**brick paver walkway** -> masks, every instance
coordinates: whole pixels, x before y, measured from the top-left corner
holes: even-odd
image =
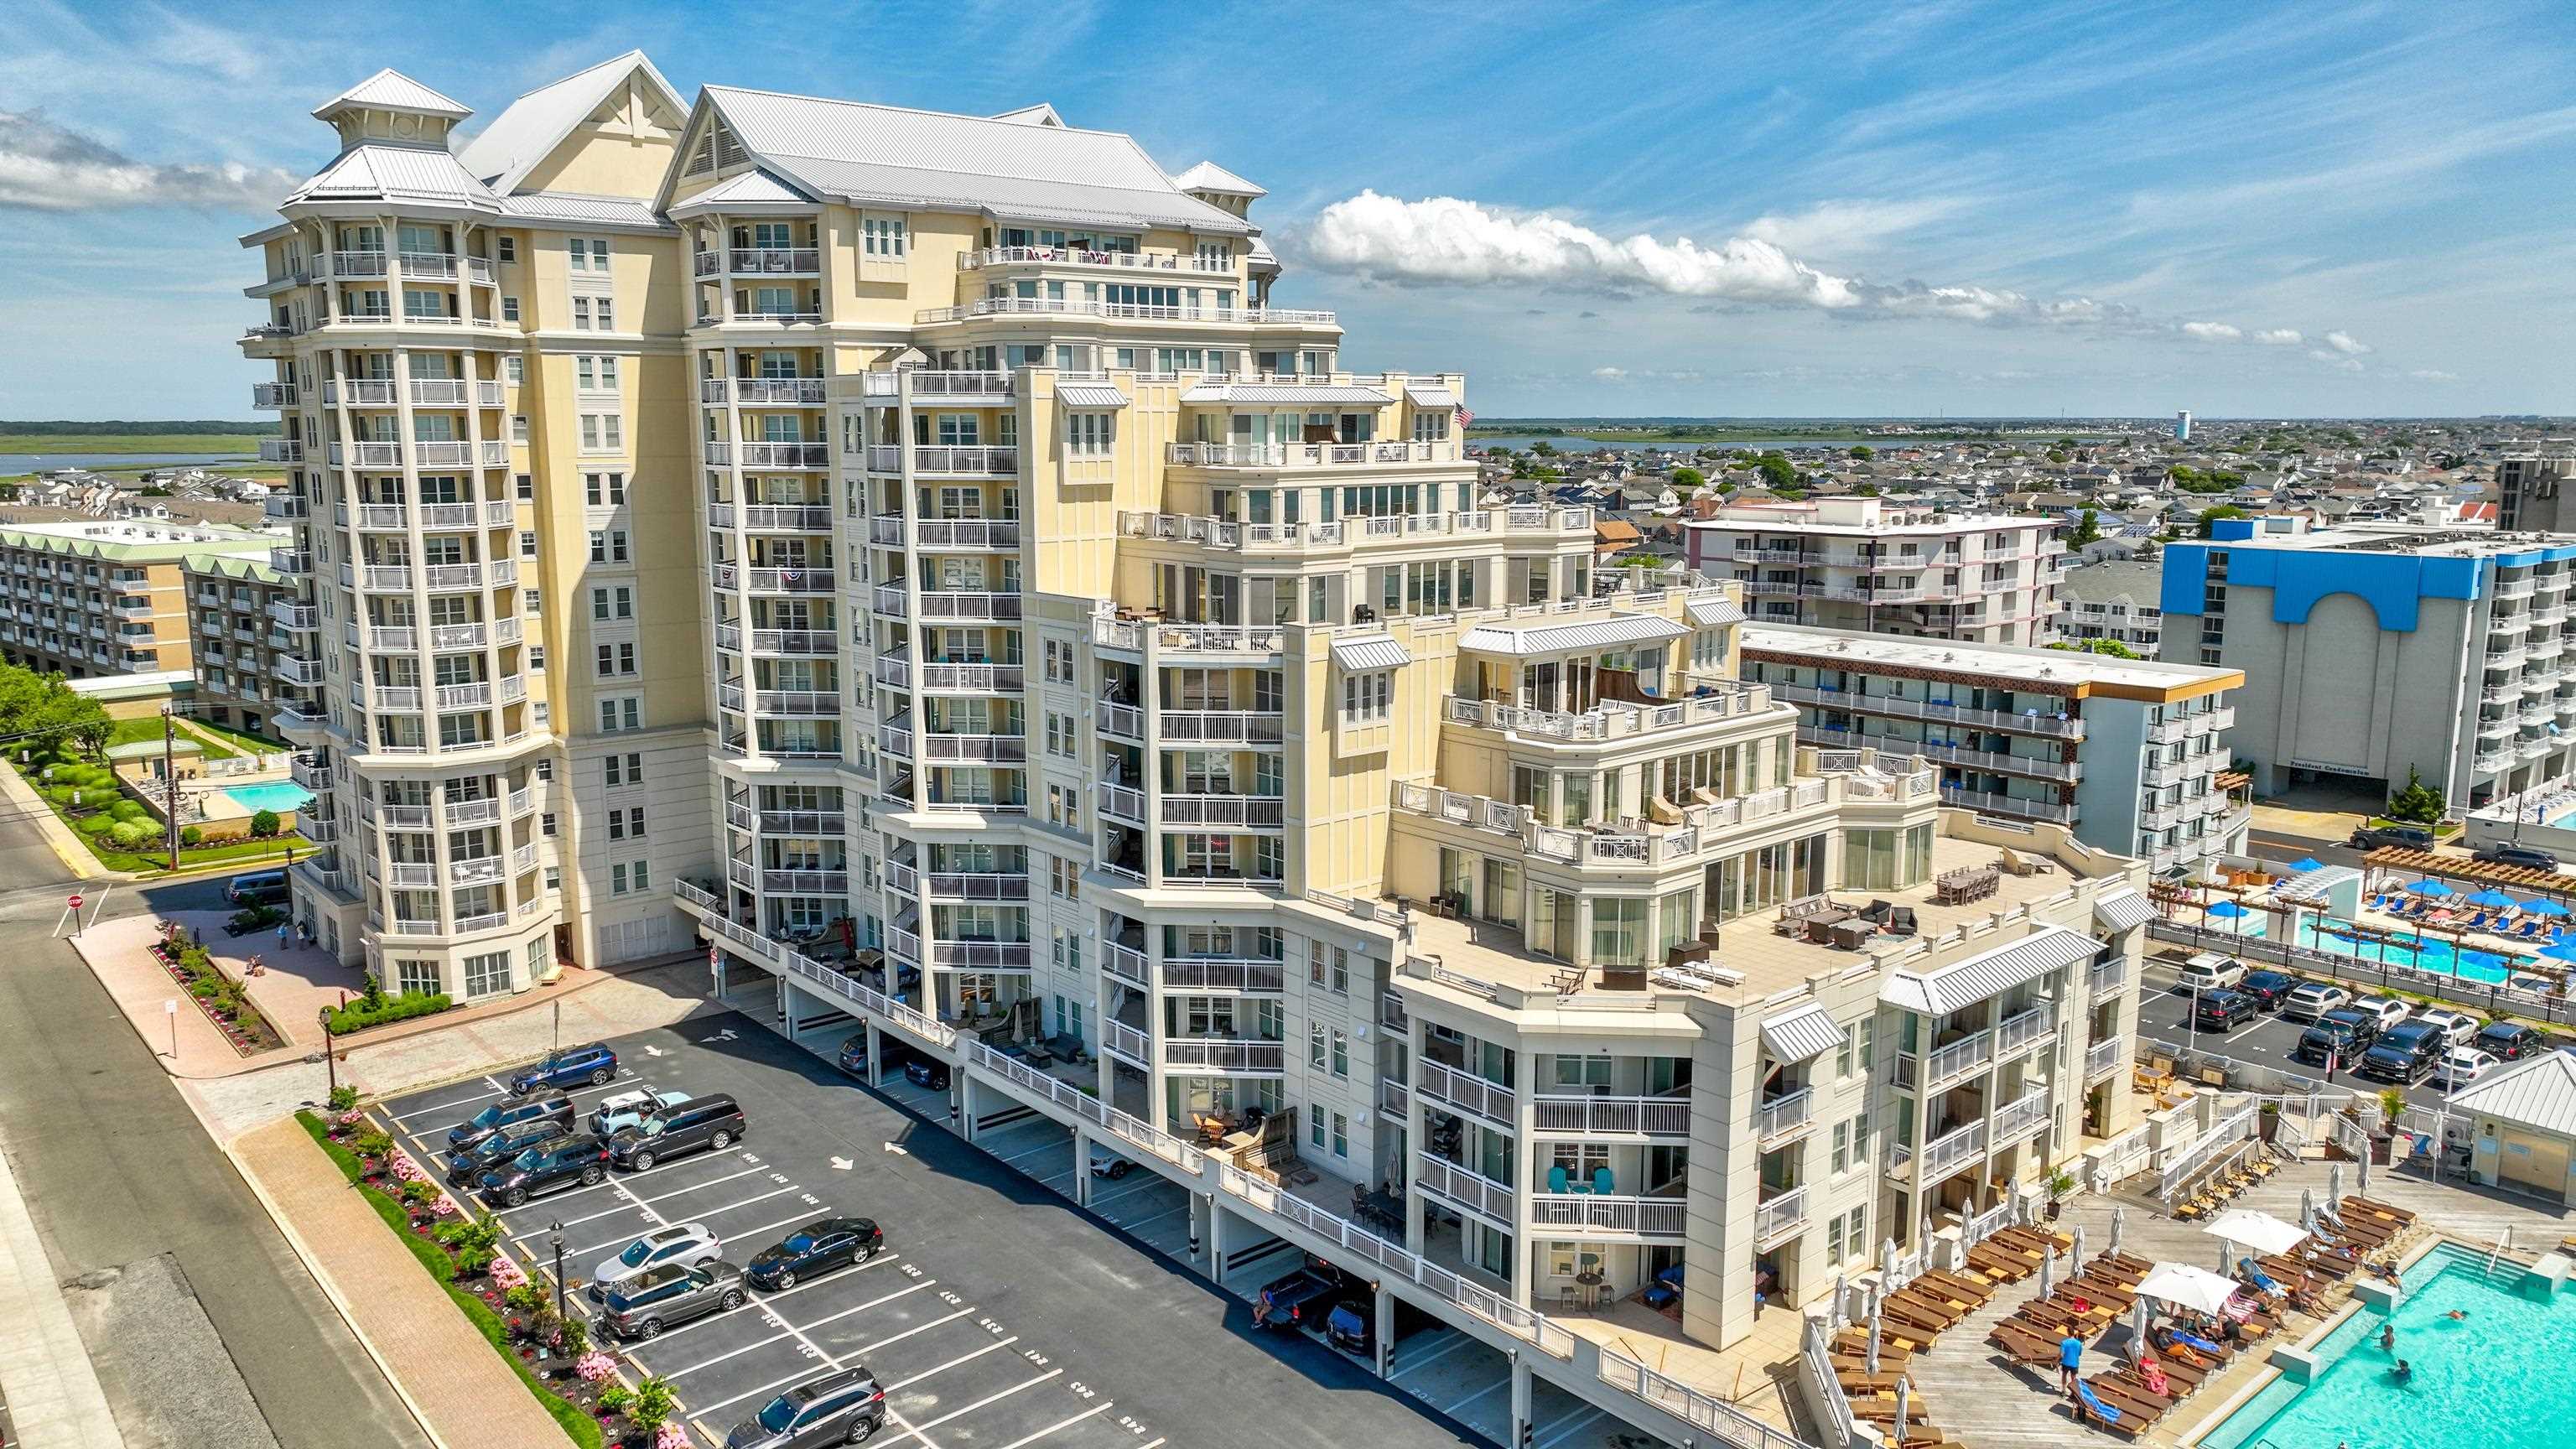
[[[351,1186],[298,1122],[290,1118],[243,1134],[230,1145],[233,1156],[280,1226],[434,1441],[451,1449],[497,1444],[538,1449],[566,1444],[564,1433],[458,1308]]]

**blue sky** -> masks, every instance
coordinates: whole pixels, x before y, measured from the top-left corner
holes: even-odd
[[[0,416],[244,416],[255,368],[230,343],[260,308],[239,294],[258,266],[235,242],[282,189],[328,160],[333,137],[307,110],[380,64],[392,64],[491,116],[522,90],[637,45],[687,94],[707,80],[985,114],[1046,99],[1074,124],[1130,131],[1171,171],[1210,157],[1270,189],[1255,213],[1291,266],[1280,301],[1342,311],[1348,365],[1464,368],[1479,412],[1746,415],[2160,413],[2261,416],[2575,411],[2576,27],[2552,4],[2226,4],[1308,5],[1009,3],[763,4],[757,29],[733,31],[711,5],[160,6],[13,0],[0,17]]]

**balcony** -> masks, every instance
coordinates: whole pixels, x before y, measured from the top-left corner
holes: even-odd
[[[1141,1069],[1151,1070],[1152,1065],[1151,1039],[1145,1032],[1133,1026],[1113,1020],[1104,1020],[1101,1024],[1101,1042],[1105,1052]]]
[[[1423,1098],[1471,1114],[1508,1129],[1515,1127],[1516,1095],[1513,1089],[1425,1057],[1417,1062],[1412,1089]]]
[[[829,657],[837,653],[838,637],[830,631],[763,629],[743,630],[739,623],[720,623],[715,626],[715,644],[720,649],[747,652],[757,656]]]
[[[261,461],[285,463],[300,463],[303,459],[303,445],[299,440],[276,438],[264,438],[258,441],[257,455]]]
[[[719,682],[719,706],[730,710],[743,711],[747,697],[753,712],[766,715],[797,716],[837,716],[841,707],[840,696],[831,691],[754,690],[747,693],[739,682]]]
[[[1285,1043],[1275,1041],[1178,1036],[1167,1038],[1164,1044],[1164,1065],[1175,1070],[1186,1069],[1234,1075],[1282,1075],[1285,1070]]]
[[[1916,1181],[1921,1187],[1927,1187],[1983,1156],[1986,1140],[1986,1125],[1981,1119],[1932,1139],[1919,1154],[1901,1144],[1892,1147],[1892,1167],[1899,1172],[1913,1167]]]
[[[435,707],[442,711],[489,707],[494,697],[493,686],[488,682],[468,682],[435,686],[434,692]]]
[[[943,371],[910,368],[899,370],[872,370],[861,375],[861,393],[874,404],[878,399],[891,400],[900,396],[899,387],[908,381],[913,397],[963,401],[969,399],[1003,403],[1015,398],[1015,375],[997,372]],[[895,465],[889,461],[888,472]]]
[[[2080,739],[2085,735],[2083,720],[2044,715],[2035,710],[2019,713],[1953,705],[1939,701],[1900,698],[1860,692],[1774,682],[1770,687],[1774,696],[1790,702],[1855,713],[1953,723],[1969,727],[2011,731],[2067,739]]]
[[[961,902],[1021,902],[1030,898],[1030,878],[1024,873],[934,871],[919,873],[920,894],[929,900]]]
[[[2005,1059],[2040,1042],[2055,1031],[2054,1006],[2042,1003],[2004,1018],[1994,1029],[1994,1054],[1998,1060]]]
[[[1048,246],[986,247],[965,253],[958,262],[962,270],[1017,264],[1100,267],[1124,270],[1184,271],[1231,276],[1236,274],[1236,262],[1230,257],[1220,261],[1187,255]]]
[[[502,384],[498,381],[451,378],[415,378],[407,380],[406,390],[410,401],[417,407],[460,408],[471,405],[486,408],[497,408],[503,405]]]
[[[272,667],[277,677],[289,684],[305,687],[318,687],[325,683],[324,667],[319,660],[283,654],[272,659]]]
[[[1760,1143],[1766,1147],[1812,1126],[1815,1119],[1815,1095],[1812,1087],[1801,1087],[1765,1101],[1755,1109],[1755,1133]]]
[[[1168,989],[1206,990],[1258,994],[1279,994],[1285,991],[1285,965],[1278,960],[1192,957],[1167,959],[1162,965],[1162,984]]]
[[[1284,712],[1166,711],[1158,716],[1160,739],[1167,743],[1276,745],[1284,739]],[[1137,714],[1133,706],[1102,705],[1104,720],[1109,710],[1122,710]],[[1129,737],[1142,738],[1134,730]]]
[[[899,515],[875,515],[870,519],[871,541],[887,547],[903,547],[908,539],[912,546],[927,551],[1016,551],[1021,545],[1022,527],[1018,519],[925,519],[908,522]]]
[[[848,895],[848,875],[844,870],[765,869],[759,872],[759,888],[765,894],[844,896]]]
[[[820,470],[830,467],[828,444],[820,442],[770,441],[722,442],[710,441],[703,444],[706,460],[711,467],[735,464],[749,468],[804,470]]]
[[[2045,1086],[2031,1090],[1999,1110],[1994,1117],[1993,1140],[1998,1147],[2007,1146],[2049,1124],[2048,1096]]]
[[[289,382],[273,382],[252,385],[253,407],[260,409],[284,408],[297,406],[298,392],[296,384]]]
[[[278,573],[288,575],[302,575],[311,573],[312,556],[308,551],[294,548],[272,547],[269,556],[270,567]]]
[[[1661,1096],[1541,1095],[1533,1096],[1533,1130],[1542,1135],[1627,1136],[1686,1138],[1690,1132],[1691,1106],[1687,1092]]]
[[[1446,701],[1446,718],[1450,723],[1523,737],[1567,741],[1610,740],[1674,730],[1707,722],[1764,713],[1771,707],[1768,687],[1729,681],[1712,692],[1651,705],[1605,700],[1588,712],[1578,714],[1523,708],[1497,701],[1452,697]]]
[[[2063,824],[2073,823],[2077,809],[2070,804],[1997,793],[1976,791],[1945,785],[1941,787],[1942,803],[1976,812],[2017,818],[2045,820]]]
[[[1895,1078],[1898,1085],[1909,1089],[1932,1091],[1984,1067],[1991,1061],[1993,1053],[1993,1034],[1981,1029],[1933,1050],[1927,1062],[1920,1061],[1914,1053],[1901,1053],[1896,1063]]]
[[[826,403],[827,380],[820,377],[735,378],[704,378],[699,385],[702,403],[720,404],[730,401],[738,405],[753,407],[819,407]]]
[[[1794,1235],[1805,1226],[1807,1209],[1805,1187],[1801,1186],[1762,1199],[1757,1205],[1756,1224],[1756,1251],[1766,1249]]]
[[[981,591],[925,591],[920,594],[917,610],[907,599],[904,587],[880,584],[873,592],[874,611],[884,617],[925,621],[984,622],[1011,622],[1022,618],[1022,598],[1019,594]]]
[[[1506,1226],[1515,1225],[1514,1192],[1509,1184],[1497,1181],[1425,1150],[1417,1153],[1417,1182],[1423,1191],[1446,1202]]]
[[[1102,782],[1095,786],[1099,811],[1106,818],[1141,827],[1144,823],[1144,796],[1142,791],[1131,787]]]
[[[916,325],[935,325],[992,316],[1029,315],[1069,315],[1124,319],[1174,321],[1202,321],[1230,324],[1296,324],[1337,327],[1337,315],[1329,311],[1251,307],[1221,308],[1209,306],[1128,304],[1041,297],[982,298],[962,305],[923,309],[916,313]]]
[[[837,588],[837,577],[831,570],[788,567],[745,567],[730,563],[718,563],[712,568],[714,587],[726,590],[740,589],[748,592],[805,595],[834,593]]]
[[[2085,1072],[2087,1082],[2111,1073],[2128,1060],[2124,1041],[2117,1037],[2109,1037],[2088,1046],[2086,1055]]]
[[[815,248],[777,247],[734,247],[696,253],[692,259],[695,276],[716,275],[719,263],[733,275],[782,276],[819,274],[819,250]]]
[[[2088,971],[2088,993],[2096,997],[2123,989],[2129,980],[2126,957],[2115,954],[2108,960],[2096,964]]]
[[[1016,446],[916,446],[911,450],[913,471],[916,476],[1015,477],[1018,470],[1018,450]],[[870,448],[868,466],[873,471],[895,472],[899,467],[894,448]],[[886,455],[880,465],[880,454]]]
[[[1276,797],[1223,794],[1165,794],[1160,797],[1161,823],[1167,827],[1276,829],[1284,827],[1284,800]]]
[[[1532,1193],[1530,1200],[1532,1228],[1579,1236],[1593,1234],[1621,1237],[1679,1239],[1686,1231],[1687,1204],[1680,1195],[1658,1196]]]
[[[1114,942],[1102,942],[1100,955],[1103,969],[1113,978],[1139,989],[1151,989],[1150,963],[1142,951]]]
[[[755,504],[739,507],[730,503],[710,503],[709,508],[709,525],[716,528],[740,527],[750,532],[767,533],[831,533],[834,523],[829,507],[818,504]]]
[[[1166,445],[1167,464],[1180,467],[1270,469],[1377,464],[1419,464],[1460,461],[1462,455],[1457,441],[1420,442],[1392,440],[1354,443],[1246,444],[1175,442]]]

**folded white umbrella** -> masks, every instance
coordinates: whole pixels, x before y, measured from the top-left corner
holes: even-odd
[[[2259,1210],[2238,1208],[2226,1211],[2206,1225],[2205,1232],[2231,1242],[2244,1245],[2263,1255],[2284,1254],[2297,1247],[2308,1235],[2298,1226]]]
[[[2232,1279],[2196,1266],[2176,1263],[2158,1263],[2138,1286],[2137,1296],[2152,1298],[2210,1314],[2221,1312],[2241,1286]]]

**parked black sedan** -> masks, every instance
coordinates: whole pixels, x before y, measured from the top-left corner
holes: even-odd
[[[608,1146],[594,1134],[579,1133],[531,1148],[482,1175],[476,1187],[485,1199],[507,1207],[518,1207],[534,1196],[573,1185],[592,1186],[606,1179],[608,1168]]]
[[[531,1126],[541,1122],[553,1122],[566,1132],[572,1129],[576,1115],[574,1104],[568,1096],[490,1103],[472,1118],[451,1128],[448,1139],[451,1150],[466,1150],[499,1132]]]
[[[2234,989],[2254,998],[2260,1010],[2268,1014],[2280,1010],[2290,992],[2300,984],[2300,978],[2280,971],[2264,969],[2250,972]]]
[[[445,1163],[451,1181],[472,1182],[484,1173],[533,1148],[565,1135],[568,1127],[543,1118],[490,1134],[471,1145],[449,1154]]]
[[[819,1273],[865,1261],[883,1249],[883,1232],[875,1220],[864,1218],[820,1218],[798,1228],[776,1244],[755,1255],[746,1267],[746,1279],[762,1291],[783,1291]]]

